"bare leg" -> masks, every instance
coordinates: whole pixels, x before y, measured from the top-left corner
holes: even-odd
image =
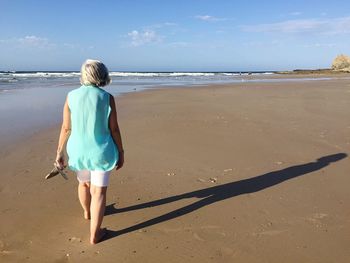
[[[84,211],[84,218],[88,220],[89,218],[90,220],[90,206],[91,200],[90,187],[90,183],[79,183],[78,188],[78,192],[79,200]]]
[[[91,244],[95,244],[99,242],[103,236],[104,235],[104,231],[101,227],[102,222],[104,215],[106,203],[106,197],[107,187],[100,187],[92,185],[91,185],[90,189],[91,197],[90,214],[91,212],[90,233],[90,242]]]

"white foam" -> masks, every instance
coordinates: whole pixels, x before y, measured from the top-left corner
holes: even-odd
[[[243,74],[241,73],[220,73],[221,75],[226,76],[239,76]]]
[[[110,77],[133,78],[177,78],[182,77],[189,78],[193,77],[196,78],[217,77],[224,77],[246,75],[270,75],[275,73],[270,72],[258,73],[246,73],[214,72],[123,72],[114,71],[110,72]],[[0,73],[0,79],[13,78],[71,78],[80,76],[80,72],[29,72],[25,73],[17,72],[12,73]]]
[[[197,77],[202,76],[213,76],[216,74],[214,73],[198,72],[172,72],[174,73],[170,73],[169,76],[193,76]]]
[[[199,77],[202,76],[215,76],[216,74],[217,73],[197,72],[110,72],[110,76],[119,77],[170,77],[189,76]]]
[[[109,74],[110,76],[121,77],[158,77],[160,73],[144,72],[110,72]]]
[[[0,73],[0,81],[5,82],[15,82],[19,80],[32,79],[38,78],[39,79],[62,78],[76,78],[80,76],[80,72],[13,72],[15,73],[9,72],[4,73]],[[142,78],[157,79],[157,78],[188,77],[214,76],[214,73],[203,73],[197,72],[193,73],[181,72],[168,72],[170,73],[162,72],[110,72],[110,77],[130,78],[135,79]]]
[[[74,72],[66,72],[62,73],[58,72],[35,72],[31,73],[14,73],[10,74],[11,76],[19,78],[26,78],[37,77],[42,78],[59,77],[73,77],[80,76],[80,73]]]

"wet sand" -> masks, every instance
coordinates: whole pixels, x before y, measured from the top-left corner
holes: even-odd
[[[76,194],[77,181],[71,172],[68,182],[58,176],[47,181],[43,178],[52,166],[60,128],[44,130],[0,152],[1,181],[0,190],[0,262],[211,262],[348,262],[350,258],[348,247],[350,240],[349,150],[350,144],[350,79],[337,80],[276,83],[245,83],[194,88],[178,88],[129,94],[117,98],[117,106],[126,154],[125,168],[113,173],[108,191],[107,210],[103,225],[109,229],[107,239],[95,246],[88,245],[89,225],[84,219]]]

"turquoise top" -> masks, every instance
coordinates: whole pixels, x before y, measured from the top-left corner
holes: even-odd
[[[110,94],[97,86],[81,86],[81,87],[71,91],[68,94],[68,104],[71,114],[71,132],[67,144],[67,152],[69,159],[69,168],[74,171],[84,170],[97,171],[108,171],[113,169],[116,165],[119,155],[115,142],[113,140],[109,127],[109,116],[111,111],[110,104]]]

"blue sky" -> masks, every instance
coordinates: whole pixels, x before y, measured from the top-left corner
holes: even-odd
[[[0,0],[0,70],[79,70],[81,63],[89,57],[102,60],[113,71],[239,71],[262,70],[282,70],[302,68],[322,68],[329,67],[333,58],[342,53],[350,55],[350,1],[227,1],[218,0],[214,1],[199,0],[155,1],[78,1],[42,1]]]

